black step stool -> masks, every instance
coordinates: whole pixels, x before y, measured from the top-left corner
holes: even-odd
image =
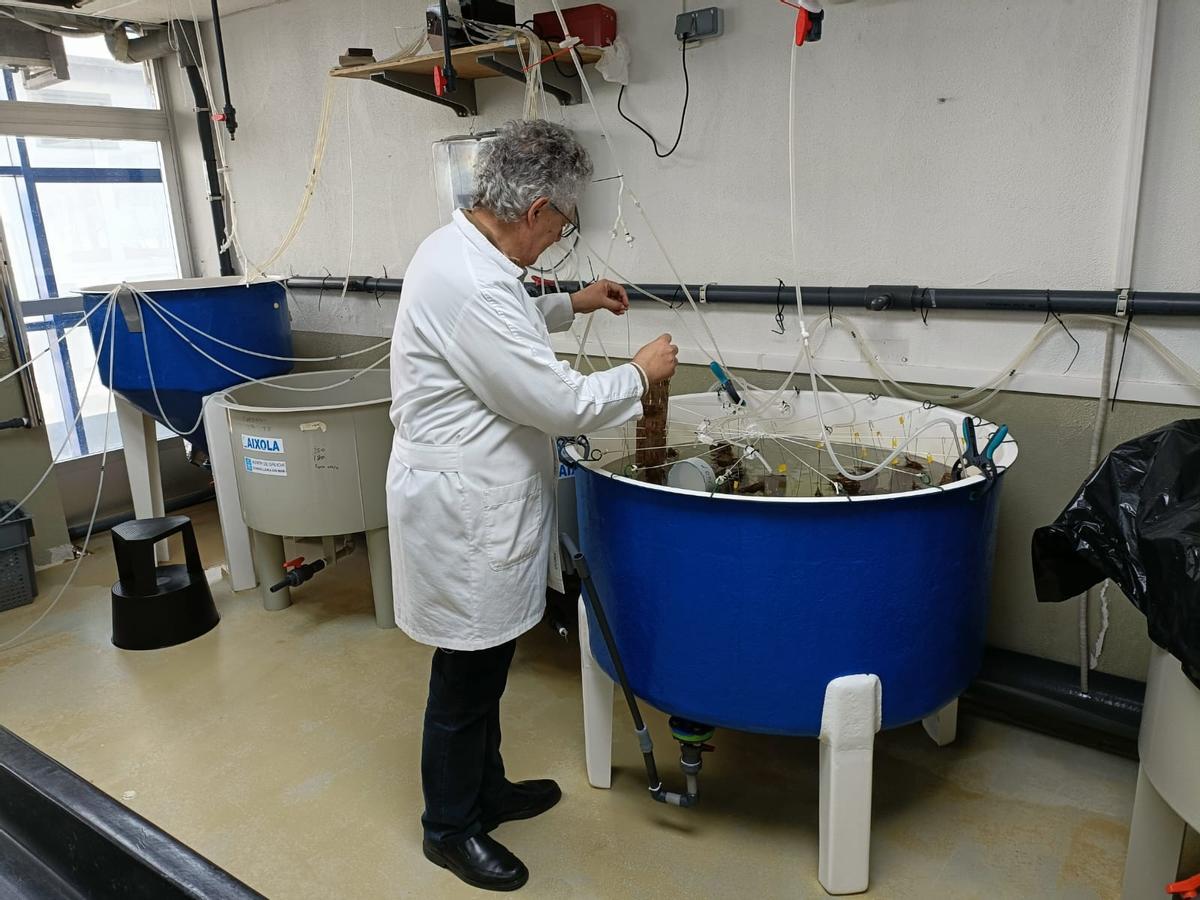
[[[111,532],[119,579],[112,587],[112,643],[121,649],[134,650],[158,649],[187,642],[208,632],[218,624],[219,618],[199,555],[191,521],[186,515],[127,521],[114,527]],[[182,535],[186,561],[184,565],[156,566],[155,544],[176,534]]]

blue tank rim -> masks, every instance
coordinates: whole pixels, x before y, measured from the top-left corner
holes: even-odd
[[[579,460],[577,466],[597,475],[610,478],[639,488],[719,502],[783,504],[839,504],[877,502],[944,494],[962,490],[969,490],[985,481],[984,475],[977,475],[943,486],[932,486],[918,490],[853,497],[849,495],[825,497],[769,497],[754,495],[739,495],[701,492],[636,480],[603,468],[597,461]],[[1019,443],[1011,434],[995,453],[999,480],[1019,456]],[[979,446],[983,447],[997,424],[980,418],[975,426]],[[950,407],[934,406],[928,412],[939,412],[960,421],[968,414]],[[695,402],[699,399],[710,400],[712,396],[706,392],[671,396],[671,400]],[[842,395],[847,399],[862,400],[874,396],[878,399],[904,401],[901,398],[847,392]]]
[[[148,294],[168,292],[201,291],[239,286],[254,287],[273,284],[284,289],[284,280],[265,277],[247,279],[245,275],[166,279],[138,282],[128,282],[129,286]],[[86,297],[105,296],[127,283],[124,282],[89,286],[78,289],[78,293]]]

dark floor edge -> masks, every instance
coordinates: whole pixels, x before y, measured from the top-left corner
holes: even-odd
[[[962,697],[965,711],[1134,759],[1138,757],[1137,742],[1145,690],[1144,683],[1104,673],[1092,672],[1089,677],[1089,691],[1085,693],[1079,689],[1078,669],[1070,665],[1012,651],[989,647],[985,652],[982,670]]]
[[[212,488],[202,490],[182,495],[166,500],[164,506],[164,513],[169,514],[188,507],[215,499],[215,494]],[[116,525],[134,518],[134,511],[131,508],[97,519],[92,528],[93,534],[109,530]],[[69,525],[68,530],[69,537],[73,540],[82,539],[88,530],[88,525],[85,523]]]
[[[0,726],[0,832],[26,852],[42,870],[49,870],[64,884],[86,897],[131,900],[262,900],[262,895],[135,812],[131,811],[8,730]],[[45,874],[31,871],[31,877]]]

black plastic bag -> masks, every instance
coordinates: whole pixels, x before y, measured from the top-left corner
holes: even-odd
[[[1200,688],[1200,419],[1180,421],[1117,446],[1086,481],[1056,521],[1033,532],[1032,555],[1037,596],[1040,602],[1059,602],[1081,594],[1107,577],[1113,580],[1146,616],[1150,639],[1179,659],[1187,676]]]

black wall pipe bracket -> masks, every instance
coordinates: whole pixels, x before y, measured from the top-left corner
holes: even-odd
[[[389,71],[373,74],[370,79],[375,82],[453,109],[459,117],[475,116],[478,112],[474,80],[466,79],[459,80],[453,94],[438,96],[432,75],[425,75]]]
[[[554,66],[542,66],[541,76],[544,89],[555,97],[561,105],[574,105],[582,102],[582,89],[578,78],[568,78],[561,75]],[[510,51],[498,51],[489,55],[482,55],[477,58],[479,63],[523,84],[528,81],[518,53]]]

